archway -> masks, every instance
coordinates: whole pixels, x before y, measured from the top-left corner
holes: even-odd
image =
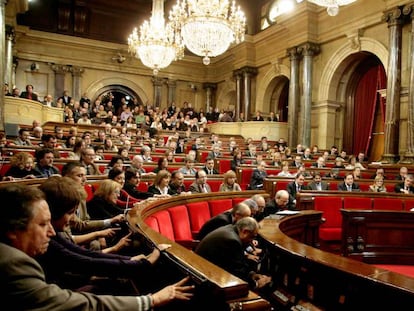
[[[122,98],[125,98],[127,104],[133,106],[138,105],[142,105],[143,103],[142,99],[140,98],[138,94],[129,88],[121,85],[107,85],[96,91],[96,92],[93,98],[94,100],[99,97],[103,98],[103,103],[109,99],[109,93],[111,96],[113,105],[117,114],[119,115],[121,111],[120,112],[121,106],[121,102]]]

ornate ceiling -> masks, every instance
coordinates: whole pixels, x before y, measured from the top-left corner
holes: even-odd
[[[32,29],[104,41],[125,44],[129,35],[132,31],[134,27],[138,27],[151,16],[152,0],[118,0],[114,1],[110,0],[32,0],[29,5],[29,9],[26,13],[18,15],[17,20],[18,24],[28,26]],[[242,8],[247,16],[248,28],[248,34],[257,33],[259,28],[260,12],[263,3],[268,2],[268,0],[238,0],[237,2]],[[176,3],[176,0],[166,0],[165,5],[165,12],[169,12],[170,8]]]

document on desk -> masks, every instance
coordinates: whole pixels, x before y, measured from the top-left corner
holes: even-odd
[[[282,216],[295,215],[300,213],[300,211],[287,210],[284,210],[277,212],[276,215]]]

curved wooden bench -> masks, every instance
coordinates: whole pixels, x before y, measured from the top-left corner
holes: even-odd
[[[306,308],[305,310],[397,310],[414,301],[414,278],[412,278],[351,259],[332,254],[304,244],[303,238],[316,234],[308,228],[315,227],[315,223],[321,215],[319,211],[302,211],[298,214],[280,219],[266,219],[261,222],[262,227],[259,232],[260,236],[266,241],[270,256],[274,287],[267,298],[273,304],[281,306],[283,310],[301,310],[292,308],[299,305]]]
[[[168,255],[173,257],[178,262],[185,265],[191,272],[205,279],[209,286],[202,291],[210,293],[209,300],[223,301],[230,308],[237,306],[243,310],[271,310],[268,302],[249,289],[248,283],[236,277],[199,256],[189,249],[194,241],[193,237],[205,221],[216,214],[231,207],[235,203],[251,197],[256,191],[238,192],[196,194],[185,196],[177,196],[162,200],[155,200],[144,205],[140,204],[130,211],[128,215],[128,221],[133,231],[142,231],[153,243],[168,243],[173,246],[167,250]]]
[[[321,243],[325,242],[330,243],[337,243],[341,241],[342,233],[342,219],[341,210],[346,209],[373,210],[383,210],[408,211],[414,207],[414,195],[403,195],[396,193],[351,192],[340,191],[301,191],[297,197],[297,208],[300,210],[307,210],[312,209],[324,212],[325,223],[321,225],[319,235]]]

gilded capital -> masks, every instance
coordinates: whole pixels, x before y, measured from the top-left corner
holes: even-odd
[[[84,68],[80,67],[71,67],[70,70],[73,76],[81,76],[84,72]]]
[[[403,8],[403,13],[405,16],[409,16],[411,19],[413,23],[414,13],[414,3],[408,3],[410,4],[406,4]]]
[[[207,82],[208,83],[203,83],[203,86],[202,84],[203,89],[209,89],[213,90],[217,89],[217,83],[213,83]]]

